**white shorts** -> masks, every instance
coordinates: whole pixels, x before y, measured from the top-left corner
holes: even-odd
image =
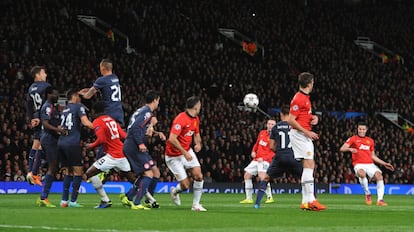
[[[165,155],[165,159],[167,166],[174,175],[176,177],[177,181],[181,181],[187,178],[187,174],[186,170],[189,169],[199,166],[200,166],[200,164],[193,150],[190,148],[189,152],[193,158],[191,161],[187,161],[184,156],[185,155],[175,156],[171,156]]]
[[[357,171],[361,169],[365,171],[367,175],[371,178],[373,178],[376,172],[382,173],[382,172],[376,165],[372,163],[373,164],[357,164],[354,166],[354,170],[356,174],[357,172]]]
[[[249,165],[243,170],[249,173],[254,176],[258,175],[259,172],[266,172],[269,167],[270,164],[266,161],[260,162],[254,160],[249,163]]]
[[[105,155],[93,163],[93,166],[102,171],[106,171],[112,169],[112,168],[116,168],[118,170],[125,172],[131,171],[130,165],[126,157],[120,158],[114,158],[108,154]]]
[[[314,145],[312,140],[308,137],[304,135],[304,133],[299,131],[295,129],[291,129],[290,134],[290,140],[294,154],[295,159],[308,159],[313,160],[314,158]]]

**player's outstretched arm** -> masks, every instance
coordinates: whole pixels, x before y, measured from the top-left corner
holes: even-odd
[[[393,165],[384,161],[378,157],[375,153],[375,151],[372,151],[371,155],[374,162],[384,166],[386,168],[391,171],[394,171],[394,169]]]
[[[81,121],[82,125],[83,125],[91,129],[94,129],[92,122],[88,119],[88,117],[84,115],[84,116],[81,117]]]
[[[95,87],[91,87],[89,88],[85,88],[79,91],[79,94],[83,96],[83,98],[88,99],[92,98],[97,92],[96,88]]]

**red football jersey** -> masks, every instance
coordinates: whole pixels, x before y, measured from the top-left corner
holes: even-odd
[[[188,151],[190,148],[192,142],[193,134],[200,134],[199,125],[199,116],[192,117],[185,112],[181,112],[181,113],[177,115],[173,122],[170,130],[170,134],[176,134],[178,140],[183,148]],[[176,148],[171,143],[167,141],[166,146],[166,155],[171,156],[178,156],[182,155],[180,151]]]
[[[119,125],[114,119],[107,115],[103,115],[93,120],[93,125],[97,139],[91,144],[92,148],[102,145],[104,152],[110,154],[114,158],[121,158],[125,157],[123,153],[123,142],[119,139],[125,139],[126,134]]]
[[[374,141],[372,138],[365,136],[367,137],[360,137],[356,135],[355,135],[351,137],[345,142],[351,147],[349,148],[355,148],[359,152],[355,153],[352,153],[352,163],[355,167],[356,164],[368,164],[373,163],[372,155],[371,155],[374,150]]]
[[[296,116],[296,121],[304,128],[308,130],[311,130],[311,124],[310,124],[312,117],[312,111],[310,97],[309,95],[300,91],[295,94],[290,104],[290,114],[291,114]]]
[[[266,131],[268,130],[263,130],[259,132],[257,140],[252,150],[252,151],[256,152],[256,156],[255,156],[254,160],[258,160],[260,158],[270,163],[271,163],[273,156],[274,158],[275,153],[271,150],[270,145],[270,134]]]

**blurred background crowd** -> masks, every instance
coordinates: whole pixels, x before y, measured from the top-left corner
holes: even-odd
[[[315,75],[315,87],[311,96],[314,110],[320,112],[320,124],[313,128],[321,137],[315,142],[316,156],[315,181],[322,183],[357,183],[351,164],[351,155],[340,153],[338,148],[354,133],[357,120],[366,120],[369,125],[369,136],[374,138],[379,157],[395,166],[395,172],[384,171],[385,183],[414,183],[414,135],[376,117],[376,111],[391,110],[410,120],[414,121],[413,104],[414,89],[413,42],[414,4],[410,1],[362,1],[358,4],[348,4],[343,0],[322,1],[244,0],[118,0],[83,1],[33,0],[2,0],[0,5],[3,10],[0,19],[0,181],[25,181],[28,154],[32,141],[32,133],[25,112],[25,99],[27,90],[33,79],[28,72],[33,65],[45,65],[49,82],[63,94],[70,88],[80,89],[90,87],[99,74],[98,64],[103,57],[114,61],[114,72],[120,77],[126,122],[135,109],[142,105],[143,94],[151,88],[161,91],[160,106],[156,113],[159,122],[156,129],[168,134],[172,118],[184,109],[185,99],[194,94],[202,97],[201,130],[204,149],[198,154],[206,182],[243,182],[244,167],[251,161],[250,154],[258,133],[264,127],[266,118],[258,112],[242,111],[239,107],[246,93],[253,92],[259,96],[261,109],[277,108],[289,103],[298,88],[296,76],[299,72],[308,71]],[[115,33],[109,38],[95,32],[76,19],[76,15],[95,15],[127,35],[135,52],[125,52],[125,41]],[[353,44],[357,36],[367,36],[404,57],[404,62],[385,62]],[[218,28],[233,28],[264,45],[265,54],[247,55],[240,47],[218,33]],[[164,142],[151,138],[150,151],[161,170],[161,181],[172,181],[173,177],[164,163]],[[365,118],[343,119],[329,115],[331,111],[348,112],[365,112]],[[94,152],[83,149],[84,167],[88,168],[95,160]],[[82,135],[82,144],[94,140],[93,132],[85,129]],[[298,180],[287,174],[275,182],[294,183]],[[116,173],[112,173],[110,180],[117,181],[123,179]],[[98,100],[99,96],[83,103],[87,106]]]

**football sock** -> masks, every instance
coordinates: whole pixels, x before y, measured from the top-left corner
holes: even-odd
[[[34,159],[35,158],[35,154],[37,151],[38,150],[31,149],[29,153],[28,160],[28,172],[32,172]]]
[[[270,182],[267,182],[266,192],[267,198],[272,198],[271,186]]]
[[[54,179],[53,175],[47,174],[46,173],[44,180],[43,186],[41,194],[40,199],[43,200],[49,197],[48,196],[48,195],[50,191],[50,189]]]
[[[135,187],[131,187],[127,193],[125,194],[130,202],[131,201],[132,201],[134,197],[137,193],[137,189]]]
[[[178,183],[175,190],[175,194],[176,192],[177,194],[182,192],[184,190],[181,188],[181,184],[179,183]]]
[[[41,162],[42,152],[42,150],[35,150],[35,151],[32,167],[32,171],[33,175],[37,175],[38,173]]]
[[[260,205],[260,203],[264,195],[267,191],[267,187],[268,183],[267,181],[260,181],[259,186],[259,191],[257,193],[255,205],[256,203],[256,205]]]
[[[151,182],[148,188],[148,191],[153,197],[155,193],[155,189],[157,184],[159,180],[159,178],[155,177],[153,177]]]
[[[378,201],[383,200],[384,192],[384,181],[382,180],[378,180],[377,183],[377,189]]]
[[[94,188],[101,198],[101,200],[105,202],[109,202],[109,198],[106,193],[104,189],[101,181],[98,176],[94,175],[96,176],[91,177],[90,179]]]
[[[246,199],[252,199],[253,188],[252,179],[248,179],[246,180],[245,181],[245,185]]]
[[[62,200],[64,201],[68,201],[69,197],[69,193],[70,185],[73,179],[73,176],[65,175],[64,178],[63,183],[63,187]]]
[[[203,180],[201,181],[194,181],[193,186],[193,191],[194,195],[193,198],[193,203],[194,205],[198,205],[200,203],[201,195],[202,197],[203,185],[204,181]]]
[[[138,191],[140,187],[141,179],[142,181],[142,176],[141,176],[137,178],[136,178],[133,184],[133,185],[130,189],[126,194],[126,195],[128,199],[128,200],[132,201],[135,196],[136,196]]]
[[[368,179],[366,177],[360,178],[362,177],[358,177],[360,183],[365,193],[365,195],[367,195],[371,194],[369,189],[368,186]],[[378,185],[378,182],[377,183]]]
[[[151,203],[156,202],[156,200],[148,191],[145,195],[146,199]]]
[[[301,180],[302,182],[302,190],[304,193],[302,194],[303,200],[302,198],[302,203],[312,202],[315,200],[314,191],[314,186],[313,169],[309,168],[304,168],[303,171]]]
[[[136,197],[134,203],[135,205],[139,205],[140,204],[143,197],[146,193],[148,191],[148,187],[152,180],[153,179],[147,176],[143,176],[141,179],[139,186],[139,189],[136,195]]]
[[[81,184],[82,178],[82,176],[74,176],[73,178],[72,187],[72,191],[71,202],[76,202],[78,196],[79,190]]]

